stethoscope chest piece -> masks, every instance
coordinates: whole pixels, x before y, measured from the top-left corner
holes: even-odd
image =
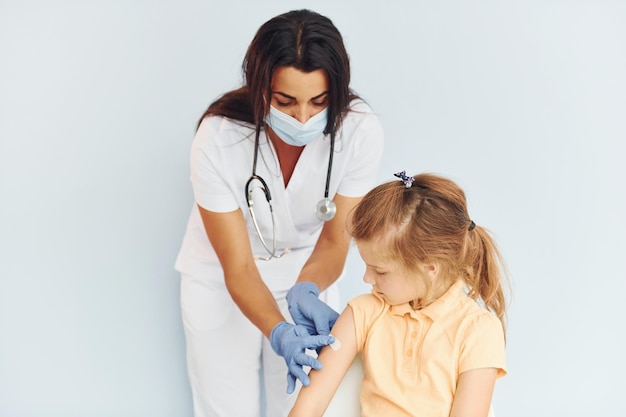
[[[328,198],[324,198],[317,203],[315,211],[316,215],[320,220],[325,221],[329,221],[335,216],[336,212],[336,205],[332,200]]]

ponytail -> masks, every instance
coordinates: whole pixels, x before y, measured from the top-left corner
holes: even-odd
[[[506,331],[506,299],[503,285],[506,281],[506,267],[502,256],[489,232],[483,227],[477,226],[472,230],[467,232],[464,265],[463,271],[464,279],[470,288],[468,294],[472,299],[481,301],[487,309],[493,312],[501,322],[504,330]]]

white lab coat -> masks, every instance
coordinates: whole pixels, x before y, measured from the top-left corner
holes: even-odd
[[[195,200],[175,267],[181,274],[181,302],[187,346],[188,371],[194,399],[195,417],[216,416],[260,417],[261,404],[267,404],[266,415],[274,417],[286,416],[296,396],[286,394],[286,366],[283,359],[275,354],[261,332],[246,319],[231,299],[225,287],[222,269],[207,237],[196,204],[210,211],[225,212],[241,209],[247,225],[254,255],[267,256],[251,221],[245,197],[244,186],[251,174],[254,152],[254,130],[242,123],[219,117],[208,117],[201,123],[193,141],[191,155],[191,178]],[[322,135],[306,146],[286,188],[271,144],[262,133],[256,172],[266,181],[271,192],[276,222],[276,236],[278,249],[290,248],[291,252],[278,259],[256,261],[260,274],[277,301],[286,319],[290,320],[285,297],[311,253],[323,226],[315,214],[315,205],[323,198],[329,153],[329,138]],[[329,193],[331,199],[336,193],[349,197],[362,196],[374,186],[382,153],[383,135],[380,123],[369,107],[361,101],[356,101],[337,135]],[[272,223],[265,197],[257,190],[254,194],[254,211],[263,236],[269,245],[272,241]],[[339,300],[336,286],[332,286],[319,296],[337,310]],[[261,398],[263,386],[266,395]]]

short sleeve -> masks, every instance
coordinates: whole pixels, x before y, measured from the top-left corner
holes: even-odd
[[[205,118],[200,125],[194,138],[191,150],[190,163],[191,172],[190,176],[195,200],[197,204],[209,211],[222,212],[232,211],[238,209],[238,204],[227,182],[220,173],[229,172],[223,165],[224,159],[220,157],[221,149],[215,145],[217,132],[211,122],[213,118]]]
[[[336,193],[348,197],[360,197],[369,191],[374,185],[377,177],[384,146],[384,135],[382,126],[376,114],[363,102],[356,102],[352,108],[351,118],[343,133],[351,137],[347,138],[354,146],[352,157]]]
[[[348,305],[352,308],[357,346],[358,351],[361,352],[365,344],[366,338],[370,328],[375,318],[381,310],[383,306],[381,300],[371,294],[363,294],[348,302]]]
[[[494,314],[484,310],[480,313],[469,319],[464,331],[463,340],[460,348],[459,369],[459,373],[474,369],[485,368],[494,368],[498,369],[498,378],[503,377],[507,373],[505,361],[505,346],[504,331],[501,322]]]

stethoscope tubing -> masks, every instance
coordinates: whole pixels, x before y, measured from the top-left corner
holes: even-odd
[[[334,150],[335,141],[334,134],[331,134],[330,141],[330,145],[329,160],[328,164],[326,181],[325,186],[324,198],[327,199],[329,195],[330,181],[332,169]]]
[[[272,202],[271,193],[265,180],[256,173],[259,149],[259,140],[260,132],[258,129],[255,136],[254,152],[252,169],[252,173],[250,177],[247,181],[244,188],[245,196],[252,221],[258,236],[263,246],[270,256],[268,259],[281,257],[276,255],[276,225]],[[255,180],[260,182],[267,202],[269,206],[272,224],[272,248],[270,249],[267,244],[261,233],[253,208],[254,203],[252,197],[250,189],[250,184]],[[318,214],[321,220],[328,221],[334,216],[334,203],[329,198],[330,181],[332,170],[335,140],[334,135],[331,135],[330,142],[331,140],[326,180],[325,184],[324,199],[319,203],[329,204],[333,206],[332,213],[329,218],[323,218]]]

